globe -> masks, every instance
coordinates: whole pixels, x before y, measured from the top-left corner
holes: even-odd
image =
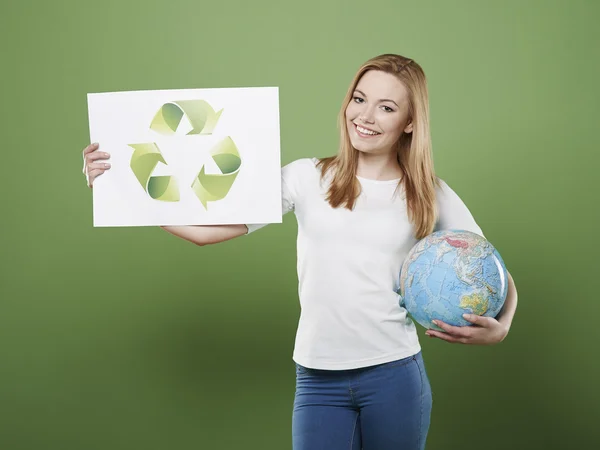
[[[499,253],[486,239],[474,233],[463,230],[441,230],[433,233],[420,240],[409,252],[402,266],[400,276],[400,306],[404,307],[415,321],[425,328],[441,329],[432,323],[433,318],[454,326],[473,325],[461,316],[466,313],[495,318],[503,306],[507,294],[508,274],[504,263]]]

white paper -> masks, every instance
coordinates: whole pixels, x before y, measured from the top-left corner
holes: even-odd
[[[88,94],[88,107],[91,142],[99,142],[99,151],[109,152],[111,168],[94,180],[93,197],[93,226],[139,226],[276,223],[282,223],[281,194],[281,169],[278,87],[260,87],[256,88],[231,88],[142,91]],[[143,165],[132,163],[132,157],[141,144],[158,149],[166,164],[158,162],[148,178],[141,175]],[[211,107],[207,114],[216,120],[214,127],[204,124],[205,134],[194,134],[193,121],[180,105],[198,105],[203,101]],[[152,125],[179,110],[184,112],[174,131]],[[238,156],[230,154],[213,156],[217,149],[234,147]],[[140,150],[145,162],[158,158],[157,153],[147,154]],[[170,180],[169,188],[162,197],[158,193],[165,184],[164,180]],[[231,162],[223,174],[224,159]],[[157,119],[159,111],[166,111]]]

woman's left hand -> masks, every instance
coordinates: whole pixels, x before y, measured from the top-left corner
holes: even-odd
[[[431,329],[426,331],[426,334],[431,337],[435,337],[451,343],[457,343],[479,345],[489,345],[496,344],[502,341],[508,333],[508,329],[496,319],[472,314],[466,314],[462,316],[468,321],[474,324],[473,326],[463,326],[459,327],[449,325],[439,320],[434,320],[433,323],[444,330],[444,332],[437,331]]]

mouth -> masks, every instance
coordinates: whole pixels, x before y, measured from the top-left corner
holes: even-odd
[[[373,137],[382,134],[366,128],[365,128],[354,123],[353,124],[353,125],[357,134],[361,137],[365,137],[365,138],[369,137]]]

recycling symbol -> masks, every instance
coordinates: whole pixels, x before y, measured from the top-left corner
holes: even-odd
[[[204,164],[190,186],[195,195],[206,209],[209,202],[214,202],[225,198],[232,186],[239,172],[241,165],[241,158],[237,148],[231,137],[227,136],[211,148],[209,152],[216,165],[220,170],[221,174],[207,174]],[[192,128],[186,135],[211,135],[223,111],[216,112],[205,100],[183,100],[163,104],[152,120],[149,128],[162,135],[171,135],[178,134],[178,127],[185,116]],[[127,144],[135,150],[131,157],[130,166],[133,173],[144,190],[153,200],[168,202],[178,202],[180,198],[180,191],[179,184],[175,176],[169,175],[152,176],[158,163],[167,164],[157,143],[147,143]]]

